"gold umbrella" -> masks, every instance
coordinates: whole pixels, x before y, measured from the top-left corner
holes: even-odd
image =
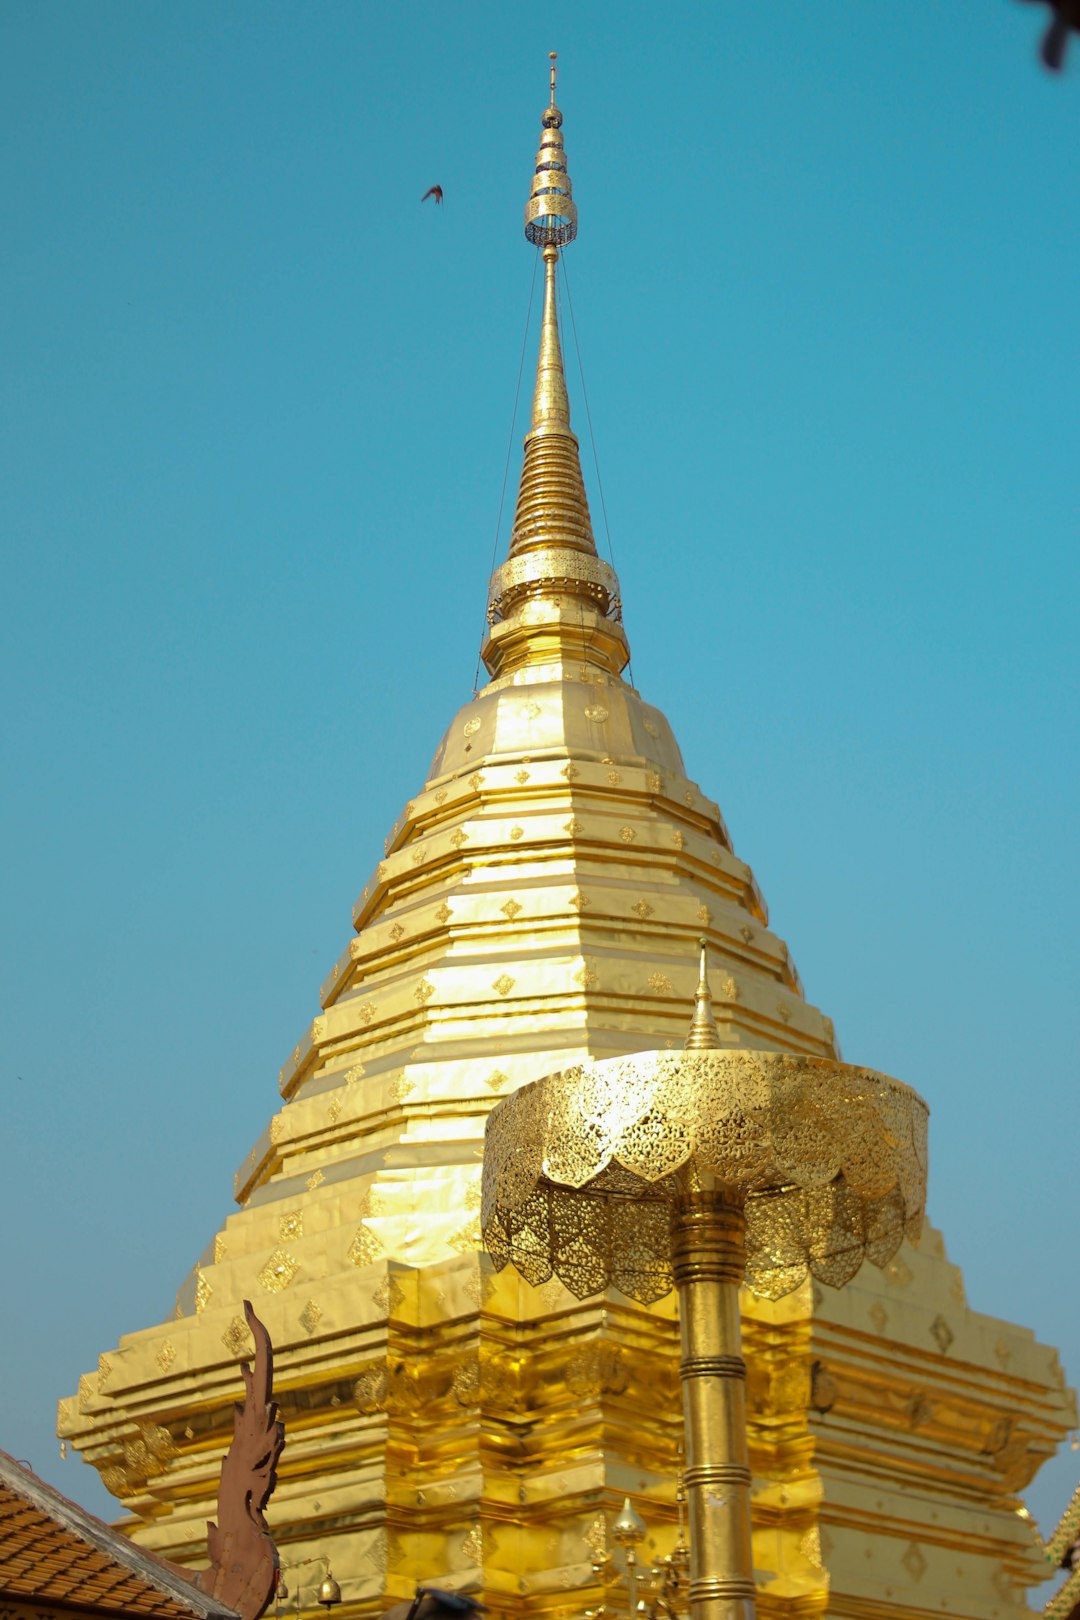
[[[694,1620],[749,1620],[754,1601],[739,1285],[775,1300],[792,1290],[809,1274],[838,1288],[851,1279],[865,1258],[884,1267],[906,1236],[917,1242],[922,1224],[926,1183],[927,1106],[911,1088],[876,1071],[799,1054],[721,1048],[711,1010],[703,942],[701,979],[690,1036],[683,1052],[653,1051],[575,1066],[525,1086],[494,1108],[487,1122],[482,1209],[483,1240],[497,1270],[511,1263],[534,1286],[555,1275],[580,1299],[613,1286],[644,1304],[678,1290],[691,1547],[690,1601]]]

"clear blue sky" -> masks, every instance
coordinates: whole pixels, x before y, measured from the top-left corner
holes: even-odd
[[[0,498],[4,552],[3,1200],[0,1443],[99,1511],[108,1502],[86,1467],[57,1460],[53,1405],[120,1335],[168,1314],[177,1285],[230,1206],[232,1172],[275,1108],[277,1067],[317,1009],[317,984],[348,938],[350,908],[455,708],[471,691],[532,262],[520,229],[553,47],[582,232],[567,258],[638,687],[670,715],[692,772],[719,801],[816,1001],[835,1018],[846,1054],[912,1082],[933,1106],[931,1210],[979,1308],[1030,1324],[1080,1379],[1076,1284],[1078,936],[1076,657],[1080,339],[1080,49],[1060,81],[1035,65],[1042,11],[1001,0],[560,6],[553,29],[540,6],[223,3],[6,4],[0,17]],[[1046,1520],[1064,1503],[1080,1460],[1069,1451],[1032,1503]],[[433,181],[447,191],[442,211],[418,201]]]

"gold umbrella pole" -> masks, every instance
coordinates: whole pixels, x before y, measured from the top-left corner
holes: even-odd
[[[691,1530],[690,1603],[693,1620],[753,1620],[754,1596],[750,1509],[751,1476],[746,1437],[746,1371],[741,1349],[739,1290],[745,1274],[745,1220],[742,1206],[714,1190],[688,1192],[675,1203],[672,1215],[672,1267],[679,1300],[682,1384],[687,1458],[685,1477]]]

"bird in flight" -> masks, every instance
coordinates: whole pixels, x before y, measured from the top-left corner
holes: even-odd
[[[422,202],[433,197],[437,206],[443,203],[443,188],[437,184],[430,187],[421,200]]]

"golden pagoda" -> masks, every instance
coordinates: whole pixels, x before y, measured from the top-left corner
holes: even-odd
[[[677,1323],[671,1298],[646,1307],[612,1289],[580,1302],[555,1279],[533,1288],[511,1268],[496,1275],[481,1248],[478,1218],[485,1117],[503,1095],[567,1065],[683,1044],[698,985],[698,938],[704,935],[719,1045],[837,1058],[833,1022],[809,1001],[750,870],[736,855],[717,804],[688,776],[669,721],[622,678],[629,655],[616,573],[597,554],[566,390],[557,309],[558,260],[577,229],[553,73],[525,224],[544,266],[544,306],[532,412],[508,557],[491,577],[484,659],[491,681],[452,718],[422,786],[401,812],[352,911],[353,935],[320,990],[318,1009],[280,1073],[281,1102],[235,1177],[235,1207],[178,1291],[175,1318],[123,1337],[60,1405],[59,1427],[124,1505],[123,1527],[137,1543],[178,1562],[202,1563],[241,1361],[251,1348],[241,1300],[253,1297],[273,1339],[287,1443],[270,1512],[289,1590],[286,1612],[312,1614],[328,1567],[341,1590],[341,1615],[377,1615],[424,1580],[479,1592],[495,1615],[579,1616],[602,1600],[595,1570],[625,1497],[645,1521],[645,1561],[672,1551],[682,1435]],[[1017,1495],[1078,1420],[1056,1353],[1025,1329],[973,1312],[939,1234],[929,1226],[881,1271],[866,1265],[842,1293],[809,1279],[778,1302],[743,1293],[756,1597],[762,1615],[1016,1617],[1046,1567]]]

